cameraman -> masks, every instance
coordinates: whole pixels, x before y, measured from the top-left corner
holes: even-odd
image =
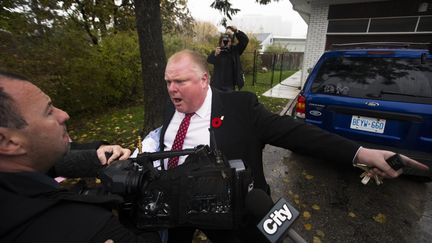
[[[240,56],[244,51],[249,41],[247,35],[233,26],[228,26],[226,31],[219,39],[219,46],[207,57],[207,62],[214,65],[214,70],[211,79],[211,86],[222,91],[231,91],[235,90],[235,86],[237,86],[239,90],[244,86],[243,72],[240,60]],[[238,40],[238,44],[233,44],[235,38]]]
[[[109,163],[111,159],[128,157],[130,152],[115,146],[101,146],[96,154],[94,149],[89,151],[81,150],[78,154],[74,153],[65,158],[68,153],[70,142],[65,123],[69,118],[67,113],[53,106],[49,97],[25,78],[0,71],[0,214],[2,218],[0,222],[0,242],[104,242],[110,239],[116,243],[123,242],[160,242],[160,237],[157,233],[136,234],[123,226],[113,214],[112,209],[113,204],[120,201],[119,197],[106,197],[79,195],[63,189],[59,185],[48,173],[59,174],[63,171],[76,172],[81,175],[88,172],[79,173],[73,167],[68,165],[62,169],[57,166],[60,161],[66,165],[68,161],[74,161],[78,164],[83,160],[89,159],[94,161],[105,152],[109,152],[113,154],[107,161],[102,157],[101,163]],[[89,153],[90,157],[82,153]]]

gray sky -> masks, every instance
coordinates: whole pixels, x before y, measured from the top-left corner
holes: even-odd
[[[248,32],[269,32],[278,35],[294,37],[306,37],[307,28],[306,24],[297,12],[292,9],[292,6],[289,0],[281,0],[278,2],[272,2],[267,5],[260,5],[255,2],[255,0],[232,0],[233,7],[241,10],[238,14],[234,16],[233,21],[228,23],[230,25],[236,25],[238,28]],[[208,21],[218,26],[221,32],[223,28],[218,24],[222,16],[220,12],[210,7],[213,0],[188,0],[188,6],[193,17],[197,20]]]

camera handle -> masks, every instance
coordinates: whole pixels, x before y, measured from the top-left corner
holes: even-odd
[[[177,150],[165,151],[155,152],[149,153],[151,152],[146,152],[139,154],[138,154],[136,158],[131,158],[130,160],[135,163],[142,165],[146,163],[147,162],[155,161],[156,160],[174,157],[186,155],[196,154],[200,153],[203,149],[206,149],[206,146],[202,145],[200,145],[192,149]]]

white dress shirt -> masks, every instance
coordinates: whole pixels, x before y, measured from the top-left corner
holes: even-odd
[[[186,135],[183,146],[183,149],[187,149],[196,147],[198,145],[210,145],[210,133],[209,133],[211,114],[211,108],[212,92],[210,88],[209,88],[205,99],[203,104],[195,113],[191,118],[190,124],[188,129]],[[165,133],[164,139],[165,151],[171,150],[178,129],[185,115],[184,113],[179,112],[176,110]],[[183,163],[187,156],[181,156],[179,159],[179,165]],[[164,162],[165,168],[167,168],[168,159],[165,159]]]

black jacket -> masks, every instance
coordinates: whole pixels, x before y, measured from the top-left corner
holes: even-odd
[[[207,62],[214,65],[213,75],[211,77],[211,86],[224,91],[234,90],[236,85],[240,90],[244,84],[242,66],[241,67],[240,56],[244,51],[248,44],[249,40],[246,34],[238,30],[235,35],[238,41],[237,45],[232,45],[231,48],[226,51],[221,51],[219,55],[216,56],[213,50],[207,59]]]
[[[352,166],[352,161],[360,145],[342,137],[325,131],[317,127],[299,122],[288,116],[280,116],[269,111],[261,104],[253,93],[240,91],[241,92],[222,92],[212,89],[211,120],[216,117],[224,117],[222,125],[214,130],[217,146],[228,159],[241,159],[251,168],[255,182],[254,186],[269,192],[269,187],[264,176],[262,156],[262,152],[265,145],[268,144],[288,149],[294,152],[311,156],[330,161],[340,161],[348,166]],[[163,145],[165,132],[174,113],[175,109],[171,102],[169,103],[161,132],[161,146]],[[214,148],[213,141],[210,146]]]
[[[154,234],[139,236],[122,226],[111,210],[113,204],[121,201],[120,197],[87,196],[74,194],[61,188],[52,178],[44,174],[36,172],[25,172],[23,173],[0,173],[0,242],[103,242],[108,239],[112,239],[115,243],[124,242],[160,242],[158,235]],[[68,161],[80,163],[80,160],[69,156]]]

